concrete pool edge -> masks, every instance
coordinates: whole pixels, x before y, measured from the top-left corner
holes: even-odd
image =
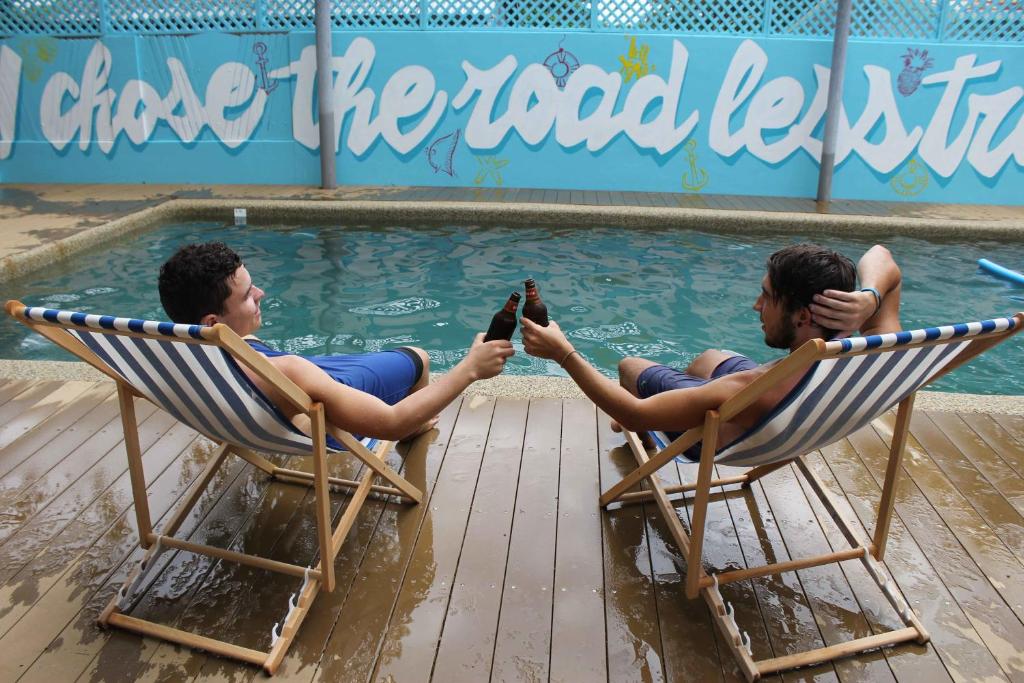
[[[508,375],[478,382],[467,389],[464,395],[516,398],[546,398],[563,399],[584,398],[583,394],[571,379],[561,377]],[[947,412],[982,413],[1014,415],[1024,415],[1024,396],[993,396],[923,391],[919,393],[914,405],[918,409]],[[0,360],[0,379],[56,380],[61,381],[112,381],[86,363],[58,361],[22,361]]]
[[[47,265],[71,258],[79,253],[122,237],[150,228],[155,227],[167,221],[176,219],[176,210],[171,200],[145,208],[97,226],[88,228],[67,237],[49,242],[27,250],[10,254],[0,259],[0,283],[4,283],[32,272]]]
[[[475,224],[484,223],[525,226],[564,226],[615,225],[630,228],[686,228],[725,233],[757,233],[843,235],[880,238],[898,234],[918,237],[951,238],[962,237],[1024,240],[1024,220],[973,220],[915,217],[899,217],[663,207],[573,205],[452,201],[316,200],[188,199],[174,198],[62,239],[0,258],[0,284],[109,241],[168,222],[190,220],[233,222],[233,208],[246,208],[250,224],[292,223],[302,221],[381,223]]]

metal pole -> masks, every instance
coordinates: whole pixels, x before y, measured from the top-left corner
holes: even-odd
[[[334,130],[335,126],[331,95],[333,87],[332,48],[331,35],[331,0],[317,0],[315,7],[315,30],[319,125],[319,145],[321,168],[321,188],[333,190],[336,186],[336,160]]]
[[[817,203],[826,205],[831,199],[831,189],[835,158],[836,142],[840,110],[842,103],[843,81],[850,24],[852,0],[839,0],[836,18],[830,74],[825,128],[822,147],[817,194]]]

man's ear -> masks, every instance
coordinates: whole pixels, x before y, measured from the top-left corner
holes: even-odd
[[[799,327],[806,326],[810,326],[815,324],[812,313],[809,307],[804,307],[795,312],[795,324]]]
[[[212,326],[218,322],[219,322],[218,317],[216,314],[211,313],[204,316],[199,320],[200,324],[208,326]]]

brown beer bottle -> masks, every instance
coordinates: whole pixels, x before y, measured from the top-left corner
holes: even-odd
[[[549,323],[547,308],[541,299],[534,279],[530,278],[525,281],[526,297],[526,301],[523,308],[523,316],[540,326],[547,327]]]
[[[518,291],[514,291],[510,296],[504,307],[494,315],[484,339],[485,342],[499,339],[510,340],[517,324],[517,310],[521,296]]]

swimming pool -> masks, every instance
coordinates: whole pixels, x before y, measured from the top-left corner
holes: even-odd
[[[475,332],[483,329],[514,288],[521,292],[524,278],[534,276],[551,313],[586,358],[613,377],[620,357],[636,355],[684,368],[701,349],[727,347],[765,363],[782,353],[764,346],[758,317],[751,307],[759,291],[765,259],[773,250],[808,237],[791,235],[720,235],[680,229],[469,227],[396,226],[240,227],[208,222],[169,225],[87,253],[6,284],[4,294],[30,304],[142,318],[165,319],[155,287],[158,267],[181,243],[221,239],[239,251],[256,284],[266,291],[260,337],[279,349],[301,353],[352,353],[413,344],[429,350],[435,370],[449,369],[463,355]],[[1024,309],[1024,291],[980,272],[975,262],[980,256],[1019,269],[1021,246],[991,241],[961,242],[894,237],[887,241],[904,271],[904,327],[909,328],[998,316]],[[983,394],[1024,395],[1024,342],[1014,339],[942,380],[935,389]],[[0,358],[31,360],[71,360],[70,355],[7,318],[0,328]],[[518,351],[505,372],[520,375],[565,375],[556,364],[525,355],[518,334],[512,339]],[[874,241],[831,237],[818,240],[856,259]]]

